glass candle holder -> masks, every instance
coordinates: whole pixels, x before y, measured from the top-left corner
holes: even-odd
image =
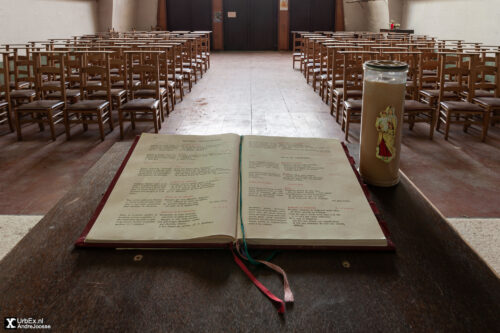
[[[403,114],[408,65],[403,62],[388,60],[372,60],[364,63],[364,74],[363,97],[361,123],[359,172],[364,181],[369,184],[382,187],[395,186],[399,181],[399,167],[403,118]]]

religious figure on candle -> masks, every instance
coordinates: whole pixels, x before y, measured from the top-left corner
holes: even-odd
[[[376,120],[376,124],[375,125],[378,132],[378,139],[376,149],[376,157],[380,159],[385,162],[389,163],[396,155],[395,142],[395,137],[397,125],[397,120],[394,107],[388,106],[385,110],[381,111],[379,115]]]

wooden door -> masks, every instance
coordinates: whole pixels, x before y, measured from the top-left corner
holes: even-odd
[[[212,0],[167,0],[167,29],[170,31],[194,31],[198,30],[207,31],[212,30]]]
[[[223,22],[224,32],[224,50],[249,50],[248,33],[248,27],[249,23],[248,14],[248,5],[247,0],[224,0],[223,5],[223,14],[224,18]]]
[[[277,50],[277,16],[278,0],[224,0],[224,48],[227,50]]]
[[[289,0],[290,27],[290,31],[334,31],[335,23],[334,19],[335,17],[335,0]],[[290,48],[292,43],[293,38],[290,35]]]

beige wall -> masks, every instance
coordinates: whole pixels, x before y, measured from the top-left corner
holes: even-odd
[[[152,27],[156,27],[157,23],[157,14],[158,0],[137,0],[136,13],[135,26],[137,30],[148,30]]]
[[[500,0],[495,0],[405,0],[403,10],[403,27],[414,29],[416,34],[426,34],[438,37],[444,39],[463,39],[467,41],[476,41],[491,44],[500,45]]]
[[[99,0],[99,31],[106,31],[112,27],[117,31],[128,31],[133,29],[140,30],[148,30],[156,26],[157,12],[157,0]]]
[[[33,40],[45,40],[49,38],[65,38],[80,34],[95,33],[98,29],[97,0],[0,0],[0,44],[11,43],[22,43]]]
[[[368,1],[364,0],[344,0],[344,5],[345,25],[346,31],[369,31],[378,32],[380,28],[384,28],[388,26],[389,20],[389,15],[388,0],[372,0]]]

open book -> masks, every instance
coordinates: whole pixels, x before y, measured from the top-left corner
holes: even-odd
[[[274,248],[301,247],[326,248],[331,247],[354,248],[392,248],[391,244],[367,199],[341,143],[331,139],[271,137],[228,134],[204,136],[143,134],[133,146],[90,222],[77,242],[77,246],[150,247],[221,247],[242,240],[242,225],[247,245]]]

